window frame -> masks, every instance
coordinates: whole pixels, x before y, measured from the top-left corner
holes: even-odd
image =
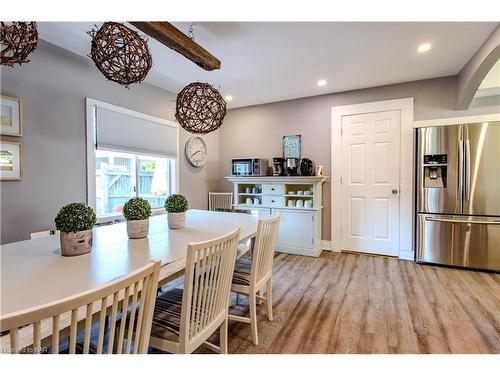
[[[175,122],[148,115],[121,107],[86,97],[86,173],[87,177],[86,196],[87,204],[95,210],[96,206],[96,150],[97,146],[95,122],[95,107],[106,109],[168,126],[176,128],[176,141],[177,155],[173,160],[174,169],[173,180],[171,184],[174,193],[179,192],[179,125]],[[100,215],[97,219],[98,223],[108,222],[118,220],[124,220],[123,216],[120,212],[119,214]],[[152,215],[163,213],[163,208],[152,209]],[[143,156],[163,157],[159,155],[148,154]],[[143,155],[132,152],[130,154],[139,155]]]

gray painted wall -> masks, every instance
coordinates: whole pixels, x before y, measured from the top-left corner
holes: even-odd
[[[85,96],[169,120],[174,120],[175,95],[145,83],[127,89],[115,83],[107,81],[93,65],[91,61],[41,40],[36,52],[30,57],[31,62],[20,67],[1,69],[1,94],[24,98],[24,137],[2,137],[3,140],[12,140],[24,143],[24,170],[22,181],[1,181],[1,244],[29,238],[31,232],[45,230],[53,227],[53,219],[61,206],[71,201],[86,201],[86,191]],[[207,164],[202,170],[189,166],[183,155],[183,147],[190,134],[181,129],[180,138],[180,191],[186,194],[192,208],[207,208],[207,192],[218,184],[218,131],[204,137],[208,145],[209,157]]]
[[[331,107],[336,106],[410,97],[414,97],[414,119],[419,120],[460,116],[468,114],[500,112],[499,107],[480,108],[469,111],[455,111],[456,91],[456,77],[444,77],[347,92],[300,99],[230,110],[220,132],[220,176],[228,176],[230,172],[230,159],[236,157],[257,156],[269,159],[282,154],[281,140],[283,135],[294,134],[302,134],[302,155],[313,160],[316,164],[325,166],[327,176],[336,172],[331,170]],[[330,184],[326,183],[323,190],[324,198],[323,225],[323,239],[330,239],[331,227]],[[223,191],[231,191],[231,184],[221,178],[219,189]]]

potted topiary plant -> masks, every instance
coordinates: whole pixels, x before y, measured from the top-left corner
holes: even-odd
[[[63,256],[75,256],[84,254],[90,252],[92,248],[92,228],[96,222],[96,215],[93,209],[84,203],[70,203],[61,208],[55,219],[56,228],[60,231],[60,237],[61,251]]]
[[[149,218],[151,215],[151,207],[150,203],[146,200],[140,197],[132,198],[126,202],[123,208],[123,214],[127,222],[127,233],[130,239],[138,239],[147,237],[149,232]]]
[[[184,195],[180,194],[172,194],[166,199],[165,204],[165,208],[168,213],[168,225],[170,229],[179,229],[185,227],[185,222],[186,212],[188,208],[188,202]]]

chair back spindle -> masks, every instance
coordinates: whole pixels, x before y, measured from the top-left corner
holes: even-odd
[[[80,352],[87,354],[91,352],[102,353],[107,349],[107,353],[147,353],[151,329],[152,318],[161,262],[155,261],[119,279],[97,288],[45,305],[0,317],[0,330],[9,333],[1,338],[7,338],[9,343],[2,341],[2,349],[15,353],[23,352],[30,353],[42,353],[49,352],[57,354],[61,345],[60,337],[65,337],[62,333],[67,331],[68,337],[68,353],[73,354]],[[25,342],[32,342],[28,347],[19,348],[19,336],[21,331]],[[123,319],[117,341],[115,343],[116,323],[118,319]],[[105,321],[110,315],[109,335],[105,338]],[[92,333],[97,330],[97,340],[91,343]],[[50,343],[45,343],[41,337],[51,336]],[[136,307],[140,311],[136,314],[128,314],[128,311],[135,311]],[[42,327],[50,327],[49,331],[42,333]],[[78,341],[79,337],[83,336],[83,343]],[[129,334],[124,337],[124,329]]]
[[[232,193],[209,192],[209,210],[211,211],[215,211],[218,209],[227,209],[227,210],[232,208],[233,194],[234,193]]]

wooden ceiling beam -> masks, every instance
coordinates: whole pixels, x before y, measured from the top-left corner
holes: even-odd
[[[221,62],[214,56],[175,27],[168,22],[129,22],[134,26],[146,34],[168,47],[184,56],[202,68],[208,71],[220,69]]]

